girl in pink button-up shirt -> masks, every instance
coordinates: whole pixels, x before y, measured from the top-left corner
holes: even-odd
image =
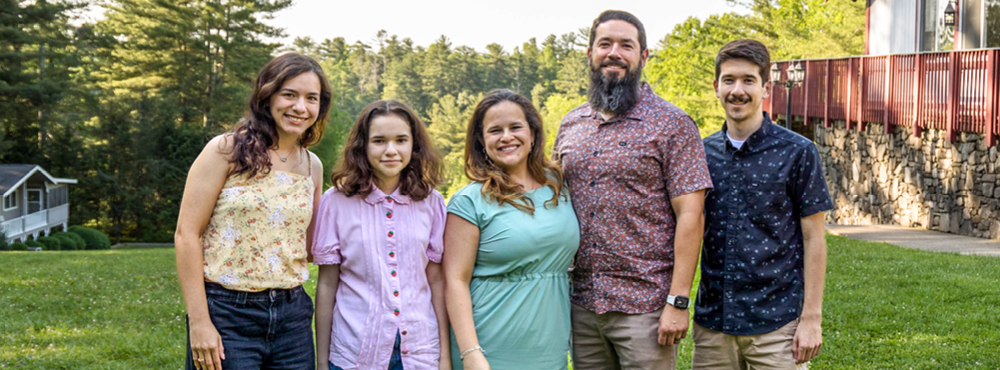
[[[441,182],[441,160],[419,118],[404,104],[390,100],[370,103],[355,123],[345,147],[342,163],[332,176],[333,186],[322,196],[318,210],[312,248],[315,264],[320,266],[316,296],[317,369],[450,369],[447,319],[444,302],[444,285],[440,264],[443,248],[442,239],[446,213],[443,197],[432,188]]]

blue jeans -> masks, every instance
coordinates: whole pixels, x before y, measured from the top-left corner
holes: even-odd
[[[400,343],[401,339],[400,333],[398,330],[393,350],[388,367],[388,370],[403,370],[403,367],[401,359]],[[330,362],[330,370],[344,370]]]
[[[210,318],[222,339],[226,359],[222,361],[222,369],[316,370],[312,328],[313,304],[311,299],[301,286],[290,289],[273,289],[260,292],[246,292],[230,290],[213,283],[205,283]],[[186,370],[195,369],[190,346],[190,327],[188,326],[188,340],[186,362]]]

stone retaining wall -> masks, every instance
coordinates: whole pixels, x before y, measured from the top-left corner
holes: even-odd
[[[987,147],[980,134],[959,133],[955,144],[948,141],[943,130],[926,130],[921,137],[912,136],[912,129],[907,127],[894,127],[891,134],[884,134],[882,124],[869,124],[863,132],[847,130],[845,121],[835,121],[832,127],[824,128],[821,121],[814,121],[811,125],[817,147],[822,158],[828,186],[835,203],[835,210],[827,215],[828,222],[846,225],[893,224],[930,229],[970,236],[994,239],[1000,238],[1000,163],[996,146]]]

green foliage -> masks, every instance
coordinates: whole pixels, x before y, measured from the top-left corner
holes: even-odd
[[[75,233],[67,232],[60,232],[52,235],[53,237],[60,238],[63,243],[64,250],[82,250],[86,248],[86,243],[84,239]]]
[[[44,245],[44,250],[49,250],[54,251],[63,250],[62,244],[59,238],[49,237],[40,237],[37,241]]]
[[[76,225],[78,226],[71,226],[68,231],[79,235],[85,242],[85,249],[90,250],[94,250],[109,249],[111,245],[109,238],[98,230],[92,228]]]
[[[44,250],[46,249],[46,245],[43,244],[38,241],[34,240],[28,240],[23,243],[28,247],[36,247],[41,248]]]
[[[10,244],[10,250],[15,251],[26,251],[28,247],[28,245],[24,243],[20,242],[15,242]]]
[[[10,250],[10,246],[8,242],[7,243],[6,233],[1,227],[0,230],[0,251],[5,251]]]

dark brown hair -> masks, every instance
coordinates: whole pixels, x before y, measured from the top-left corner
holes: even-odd
[[[721,48],[715,60],[715,80],[719,79],[721,71],[721,65],[725,62],[734,59],[743,59],[755,64],[759,67],[760,80],[762,84],[769,82],[769,77],[770,58],[768,50],[761,42],[751,39],[740,39],[728,43]]]
[[[338,187],[343,194],[348,197],[356,195],[366,196],[371,193],[371,183],[373,179],[373,172],[367,156],[367,150],[371,121],[376,117],[393,114],[398,116],[409,124],[413,141],[410,163],[400,173],[400,193],[409,196],[415,201],[420,201],[428,197],[433,188],[442,183],[441,156],[434,146],[423,123],[413,111],[403,103],[393,100],[381,100],[369,104],[358,117],[347,139],[339,166],[333,173],[331,177],[332,184]]]
[[[469,122],[467,130],[465,154],[465,174],[470,180],[483,183],[482,195],[502,205],[506,203],[530,214],[534,213],[534,205],[531,199],[524,195],[522,186],[513,182],[507,173],[493,163],[485,153],[484,134],[484,118],[489,109],[502,102],[511,102],[520,106],[523,112],[534,139],[527,161],[529,175],[543,186],[549,186],[554,192],[553,198],[545,202],[545,207],[558,205],[559,197],[565,197],[564,188],[564,178],[561,168],[554,162],[548,159],[544,154],[545,138],[541,117],[531,102],[524,97],[512,91],[503,89],[490,91],[478,104]]]
[[[628,12],[617,10],[606,10],[599,15],[593,22],[590,31],[590,35],[588,44],[588,48],[592,48],[596,37],[597,27],[602,23],[613,20],[621,20],[632,24],[638,30],[638,41],[640,45],[640,53],[647,49],[646,35],[643,24],[639,20],[637,17]]]
[[[271,96],[277,92],[287,80],[294,78],[304,73],[312,72],[318,77],[320,84],[320,104],[315,123],[311,126],[298,138],[297,143],[306,148],[319,142],[323,134],[331,102],[331,90],[324,72],[317,62],[311,58],[297,53],[286,53],[272,60],[262,68],[255,80],[254,87],[249,100],[249,106],[242,121],[232,130],[230,134],[234,142],[229,160],[233,165],[229,175],[244,175],[255,176],[260,172],[268,172],[272,166],[268,150],[277,146],[278,138],[275,119],[271,114],[269,105]]]

